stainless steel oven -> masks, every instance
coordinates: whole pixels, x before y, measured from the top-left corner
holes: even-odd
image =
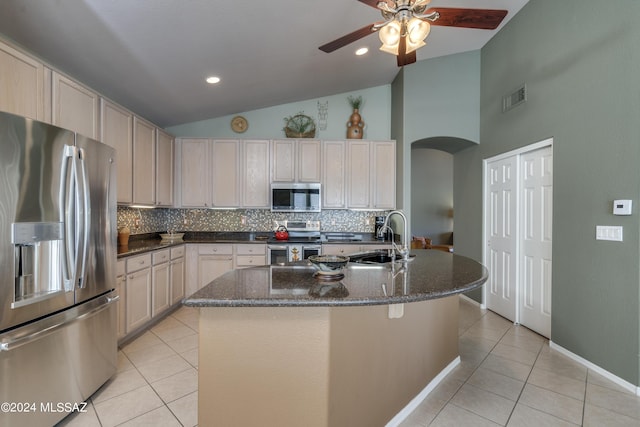
[[[271,265],[283,265],[289,262],[301,261],[312,255],[319,255],[321,252],[321,245],[309,244],[290,243],[280,244],[275,243],[273,244],[268,244],[268,263]]]
[[[320,232],[320,221],[284,221],[274,221],[274,231],[283,225],[286,228],[289,236],[288,240],[277,240],[274,238],[270,239],[267,246],[268,250],[268,264],[273,265],[283,265],[289,262],[294,262],[306,259],[312,255],[318,255],[321,253]]]

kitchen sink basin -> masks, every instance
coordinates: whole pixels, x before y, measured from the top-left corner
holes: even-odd
[[[387,252],[367,252],[365,253],[361,253],[350,255],[349,254],[350,262],[357,264],[363,264],[374,265],[385,264],[389,263],[393,261],[398,261],[402,260],[402,256],[397,254],[393,256],[389,256]],[[416,255],[410,255],[410,261],[414,256]]]

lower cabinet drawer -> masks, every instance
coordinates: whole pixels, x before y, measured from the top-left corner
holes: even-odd
[[[233,255],[233,244],[203,244],[198,246],[198,254],[203,255]]]
[[[259,256],[245,255],[236,256],[236,267],[244,267],[257,266],[266,265],[266,255]]]
[[[266,255],[266,244],[236,244],[236,255]]]

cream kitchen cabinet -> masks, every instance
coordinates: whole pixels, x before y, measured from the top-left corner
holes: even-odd
[[[119,299],[116,304],[117,332],[118,341],[125,336],[127,331],[126,328],[126,269],[125,260],[118,260],[116,271],[117,271],[115,289]]]
[[[211,174],[212,196],[211,206],[218,208],[234,208],[240,206],[241,199],[240,170],[240,151],[241,145],[238,140],[213,140],[210,142],[211,152]]]
[[[292,140],[272,140],[271,149],[272,181],[279,182],[321,182],[321,141],[317,140]]]
[[[346,145],[346,156],[347,172],[346,176],[347,194],[347,208],[354,209],[390,210],[395,208],[395,141],[377,141],[347,140]]]
[[[156,130],[155,126],[135,116],[133,117],[133,203],[141,205],[152,206],[155,204],[155,174],[156,166],[155,162],[156,154]]]
[[[133,202],[133,185],[132,181],[133,159],[133,114],[117,105],[103,98],[101,100],[101,141],[116,149],[117,153],[116,159],[117,181],[117,203],[130,204]]]
[[[179,141],[180,151],[180,171],[181,207],[201,207],[234,208],[242,207],[257,208],[269,208],[269,140],[217,140],[184,138]]]
[[[152,288],[151,253],[131,257],[126,259],[126,315],[127,333],[131,333],[144,325],[151,320],[152,315],[151,300]]]
[[[370,142],[365,140],[351,140],[347,142],[346,150],[347,170],[347,208],[366,209],[371,207],[371,177]]]
[[[197,270],[197,288],[192,291],[195,291],[205,286],[216,278],[225,273],[232,270],[234,266],[233,248],[233,244],[200,244],[198,247]]]
[[[396,206],[396,145],[394,141],[372,141],[371,163],[373,168],[371,176],[371,182],[372,186],[371,191],[372,208],[376,210],[393,210]]]
[[[5,44],[0,42],[0,86],[1,90],[0,101],[0,110],[38,120],[45,121],[45,88],[44,65],[39,61]]]
[[[185,245],[170,248],[170,267],[171,289],[171,298],[170,302],[172,305],[178,303],[185,295]]]
[[[152,254],[152,288],[151,297],[152,305],[151,316],[155,317],[168,309],[171,305],[170,294],[171,277],[170,272],[170,249],[156,250]]]
[[[322,141],[322,187],[321,191],[322,197],[322,207],[325,209],[346,209],[346,141]]]
[[[156,158],[155,181],[155,202],[156,206],[169,207],[174,206],[174,138],[169,134],[157,128],[156,133]]]
[[[242,268],[265,265],[267,262],[266,258],[267,250],[266,244],[235,244],[235,251],[234,264],[235,268]]]
[[[99,139],[99,108],[100,98],[98,94],[78,83],[55,71],[51,72],[52,80],[52,98],[51,111],[53,124],[79,133],[87,137],[95,139]]]
[[[210,197],[211,191],[211,187],[209,173],[209,139],[194,139],[186,138],[180,140],[180,186],[181,206],[186,207],[210,207],[211,203]]]
[[[241,172],[242,188],[242,201],[241,206],[247,208],[270,208],[270,179],[269,160],[270,140],[243,140]]]

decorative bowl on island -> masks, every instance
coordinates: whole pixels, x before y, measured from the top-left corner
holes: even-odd
[[[329,275],[335,275],[340,274],[349,261],[349,257],[345,256],[335,255],[311,255],[308,259],[316,269],[318,274]]]

